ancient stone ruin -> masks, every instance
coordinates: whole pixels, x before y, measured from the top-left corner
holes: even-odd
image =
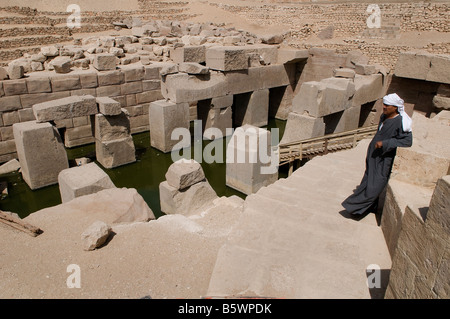
[[[61,255],[49,258],[36,270],[63,268],[59,261],[71,259],[63,251],[70,251],[78,262],[89,269],[89,280],[103,279],[105,284],[82,295],[72,291],[58,294],[66,298],[124,296],[109,287],[105,272],[115,275],[114,261],[122,268],[125,259],[144,272],[129,280],[133,290],[127,297],[147,296],[149,286],[156,297],[168,297],[381,298],[448,298],[449,191],[450,59],[448,42],[428,42],[420,48],[393,43],[409,31],[448,33],[446,3],[381,3],[383,27],[375,28],[367,26],[367,4],[333,3],[325,4],[295,3],[244,4],[164,2],[138,0],[140,10],[96,13],[88,11],[81,29],[61,27],[66,13],[51,13],[16,7],[0,8],[12,16],[0,17],[0,24],[20,23],[11,14],[24,15],[23,23],[49,23],[48,27],[0,29],[0,37],[26,37],[28,32],[36,38],[0,39],[0,165],[0,172],[19,172],[31,191],[58,184],[62,204],[33,213],[24,220],[43,228],[41,248]],[[339,204],[360,180],[363,169],[367,138],[356,144],[356,138],[341,149],[352,149],[327,155],[327,138],[361,129],[375,129],[382,111],[382,96],[395,92],[404,99],[406,112],[413,118],[414,146],[408,149],[399,149],[380,209],[383,213],[377,223],[374,215],[359,223],[339,215]],[[162,216],[156,219],[151,208],[134,188],[117,188],[107,173],[138,161],[133,134],[149,132],[149,146],[166,154],[195,147],[175,131],[190,132],[192,122],[200,119],[202,140],[225,142],[225,185],[247,196],[220,197],[210,184],[200,163],[193,159],[174,160],[157,186]],[[189,6],[208,6],[212,12],[246,17],[262,27],[290,24],[292,30],[261,35],[222,23],[190,22]],[[326,151],[298,163],[298,169],[279,179],[279,147],[323,137]],[[367,289],[367,265],[379,264],[389,275],[380,292]],[[70,168],[66,150],[84,145],[95,145],[95,164],[83,158]],[[281,140],[275,142],[267,125],[274,118],[286,123]],[[5,248],[6,272],[14,273],[15,255],[12,243]],[[36,259],[38,249],[15,234],[18,245]],[[18,285],[4,275],[5,297]],[[95,266],[92,250],[98,250],[105,262]],[[37,293],[18,290],[18,297],[36,297]],[[19,218],[7,217],[20,227],[26,227]],[[72,228],[62,227],[61,211]],[[40,273],[29,286],[39,286]],[[161,248],[151,244],[161,238]],[[16,49],[19,40],[27,49]],[[68,236],[61,244],[54,238]],[[108,268],[99,275],[95,268]],[[46,292],[45,297],[54,297],[53,292]]]

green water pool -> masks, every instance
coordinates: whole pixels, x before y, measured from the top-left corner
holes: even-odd
[[[160,211],[159,192],[159,184],[165,180],[165,175],[169,167],[173,163],[170,153],[164,153],[150,146],[150,132],[145,132],[132,135],[135,145],[137,162],[111,169],[106,169],[97,163],[110,177],[116,187],[135,188],[144,199],[152,210],[157,218],[165,214]],[[0,176],[0,182],[7,183],[8,195],[2,195],[0,202],[0,210],[15,212],[22,218],[38,210],[60,204],[61,200],[58,184],[32,191],[24,181],[19,171]],[[203,161],[201,164],[206,177],[218,196],[229,196],[236,195],[242,198],[247,196],[225,185],[225,163],[213,163],[209,164]],[[95,143],[83,146],[67,149],[70,166],[75,166],[75,158],[88,157],[95,160]],[[270,119],[266,129],[279,128],[279,138],[281,139],[285,126],[285,121]],[[224,154],[228,138],[215,141],[222,144]],[[279,177],[287,177],[287,172],[280,169]],[[194,146],[187,150],[191,152],[191,158],[194,158]],[[202,141],[202,148],[212,142],[208,141]],[[192,145],[194,145],[193,134],[192,135]],[[193,129],[191,124],[191,132]]]

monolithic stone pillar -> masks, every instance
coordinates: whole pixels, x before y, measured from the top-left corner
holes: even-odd
[[[266,186],[276,181],[278,177],[278,156],[272,157],[271,142],[271,133],[267,130],[249,125],[245,125],[236,129],[227,147],[226,156],[226,185],[248,195],[254,193],[264,186]]]
[[[160,150],[165,153],[173,150],[184,148],[190,146],[190,140],[183,139],[180,143],[179,136],[176,136],[176,139],[172,140],[171,136],[174,129],[178,128],[189,129],[189,103],[175,103],[164,100],[161,100],[150,103],[149,112],[150,138],[151,146]]]
[[[49,123],[38,123],[34,121],[13,124],[13,132],[18,156],[22,169],[22,175],[25,181],[32,190],[58,183],[58,174],[64,169],[69,168],[67,155],[61,137],[56,128]]]
[[[227,96],[220,97],[204,100],[202,100],[197,103],[199,119],[202,121],[203,137],[207,139],[215,139],[219,137],[215,133],[211,128],[218,129],[221,133],[221,137],[227,136],[227,128],[232,128],[232,113],[233,95],[225,95]]]
[[[242,126],[247,124],[259,127],[268,125],[269,99],[269,89],[262,89],[249,93],[241,94],[235,96],[234,117],[234,122],[235,126]]]

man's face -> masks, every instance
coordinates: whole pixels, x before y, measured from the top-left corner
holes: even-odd
[[[383,104],[383,112],[388,118],[395,115],[397,112],[397,107],[390,105]]]

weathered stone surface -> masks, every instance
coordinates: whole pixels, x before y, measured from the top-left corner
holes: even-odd
[[[226,129],[231,129],[233,126],[232,111],[231,107],[226,107],[221,109],[215,108],[210,108],[207,114],[206,118],[202,118],[202,121],[204,121],[204,128],[203,137],[210,140],[221,138],[229,135],[229,131]]]
[[[81,86],[80,79],[79,75],[67,75],[63,76],[57,76],[51,77],[51,81],[52,89],[53,92],[64,91],[76,90],[81,89]]]
[[[7,174],[18,170],[21,168],[20,163],[16,160],[18,159],[13,159],[1,165],[0,166],[0,175],[5,174]]]
[[[185,46],[173,48],[170,52],[170,56],[172,60],[176,63],[191,62],[200,63],[204,63],[206,59],[206,47],[202,45],[194,46],[187,45]]]
[[[200,164],[194,160],[180,159],[172,164],[165,175],[168,184],[178,190],[183,190],[195,184],[204,180],[205,176],[202,168]]]
[[[309,53],[308,50],[285,49],[284,49],[279,48],[281,49],[278,49],[278,56],[277,60],[279,64],[294,63],[296,63],[305,60],[309,57]]]
[[[121,111],[118,115],[110,116],[106,116],[103,114],[95,114],[95,138],[100,141],[105,142],[120,139],[126,138],[130,136],[130,123],[129,119],[127,115]]]
[[[111,233],[111,227],[105,223],[101,221],[96,221],[87,228],[81,235],[82,244],[84,250],[89,251],[93,250],[100,247],[104,244]]]
[[[351,101],[353,106],[358,106],[362,105],[366,103],[375,101],[383,97],[384,92],[383,83],[383,78],[381,74],[375,74],[367,76],[364,76],[356,74],[354,80],[355,92],[353,96]]]
[[[16,64],[14,63],[10,63],[8,66],[8,70],[7,70],[9,77],[10,80],[18,79],[22,78],[24,75],[24,67],[21,65]]]
[[[450,97],[441,96],[439,95],[435,95],[433,98],[433,103],[434,107],[442,109],[445,109],[450,110]]]
[[[238,47],[232,46],[215,46],[217,47],[212,47],[206,50],[206,66],[213,70],[228,71],[243,70],[248,69],[248,57],[243,49]]]
[[[121,70],[124,74],[125,83],[126,82],[142,81],[143,80],[145,75],[145,71],[143,66],[137,66],[133,65],[131,66],[121,66]]]
[[[57,47],[53,46],[46,46],[41,48],[41,53],[46,57],[54,57],[59,55],[59,49]]]
[[[258,90],[250,93],[235,95],[234,98],[234,103],[235,107],[234,120],[236,126],[242,126],[247,124],[259,127],[267,125],[268,121],[269,101],[269,89],[264,89],[262,90]]]
[[[90,144],[95,142],[92,131],[92,127],[89,123],[89,125],[84,125],[76,127],[66,128],[64,135],[65,136],[64,141],[65,146],[70,148],[82,145]]]
[[[274,34],[270,35],[265,35],[260,38],[262,42],[262,43],[269,44],[279,44],[283,42],[284,38],[283,34]]]
[[[116,85],[124,83],[124,73],[119,70],[113,70],[111,71],[99,72],[97,76],[98,78],[98,84],[99,86],[103,86]]]
[[[425,53],[409,52],[405,52],[400,54],[395,67],[395,75],[399,77],[403,77],[430,81],[444,83],[450,83],[450,80],[446,71],[450,66],[450,57],[447,55],[436,55]]]
[[[218,196],[207,181],[201,181],[191,186],[184,191],[180,191],[169,185],[167,181],[163,181],[159,186],[161,211],[167,214],[174,214],[189,215],[198,214],[213,206],[213,201],[218,198]]]
[[[284,133],[280,144],[303,140],[315,137],[322,136],[325,134],[325,124],[322,118],[317,118],[292,112],[289,114]]]
[[[179,128],[189,129],[189,103],[175,103],[163,100],[158,100],[160,101],[150,102],[149,113],[150,137],[151,146],[156,148],[164,152],[167,152],[177,149],[185,148],[190,146],[190,139],[180,141],[178,136],[174,137],[177,139],[172,140],[171,136],[174,129]]]
[[[271,140],[270,131],[249,125],[245,125],[236,129],[227,146],[226,153],[226,185],[248,195],[256,192],[261,188],[275,182],[278,178],[278,172],[277,168],[278,162],[278,156],[272,157]],[[274,159],[276,163],[273,163]]]
[[[17,110],[22,108],[21,100],[19,96],[17,95],[18,96],[14,96],[4,97],[0,98],[0,112],[4,112]]]
[[[10,81],[5,81],[3,82],[3,86],[4,94],[7,96],[24,94],[28,93],[27,88],[27,83],[23,80],[8,80]]]
[[[209,72],[209,68],[202,65],[198,63],[192,62],[183,62],[185,63],[180,63],[179,68],[179,72],[182,72],[190,74],[208,74]]]
[[[355,70],[354,70],[350,68],[338,68],[333,71],[334,76],[336,77],[349,78],[353,79],[355,76]]]
[[[232,106],[233,102],[233,95],[231,94],[229,95],[228,95],[220,97],[216,97],[212,98],[210,103],[210,107],[214,109],[221,109],[226,108]]]
[[[375,65],[359,64],[355,64],[355,70],[356,74],[365,75],[371,75],[377,73],[377,69]]]
[[[351,98],[355,92],[355,86],[351,80],[343,78],[328,78],[322,80],[319,82],[314,81],[302,83],[302,84],[298,93],[293,100],[293,112],[300,114],[307,113],[311,116],[316,118],[342,111],[351,106]]]
[[[109,177],[96,163],[92,162],[92,163],[87,164],[62,170],[58,176],[59,189],[60,191],[62,202],[67,202],[77,197],[91,194],[109,188],[114,188],[115,186]]]
[[[74,96],[40,103],[33,105],[33,111],[36,119],[39,122],[51,121],[95,114],[98,112],[96,100],[93,96],[86,95],[84,96]]]
[[[112,116],[121,114],[121,104],[117,101],[111,98],[107,97],[97,97],[96,100],[97,105],[98,103],[99,112],[103,114],[104,115]]]
[[[56,73],[67,73],[71,72],[72,62],[70,58],[71,57],[59,56],[61,57],[57,57],[50,62],[50,64],[54,69]]]
[[[33,121],[29,122],[17,123],[13,125],[14,138],[16,145],[19,161],[22,167],[22,177],[32,190],[57,183],[59,172],[68,167],[68,163],[67,154],[58,131],[49,123],[39,123]]]
[[[103,142],[97,139],[95,140],[97,161],[105,168],[112,168],[120,166],[131,163],[136,161],[135,148],[133,140],[131,136],[123,138]]]
[[[94,68],[100,71],[114,70],[116,69],[117,61],[117,57],[113,54],[105,53],[101,53],[103,54],[98,54],[94,56],[93,63]]]
[[[52,92],[51,84],[50,83],[50,79],[47,77],[34,77],[26,79],[27,85],[28,93],[45,93]]]

